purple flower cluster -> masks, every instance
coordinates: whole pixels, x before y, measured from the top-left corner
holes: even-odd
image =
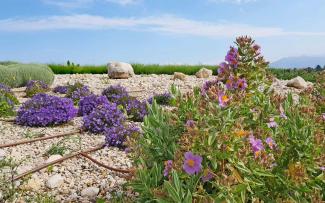
[[[217,87],[215,88],[219,87],[220,81],[218,80],[208,80],[210,81],[206,81],[201,88],[201,95],[206,95],[208,91],[209,91],[211,87]]]
[[[165,177],[167,177],[171,171],[173,167],[173,161],[172,160],[168,160],[164,162],[165,166],[164,171],[163,173]]]
[[[109,103],[106,97],[104,96],[97,96],[92,94],[92,95],[87,96],[82,98],[81,99],[79,102],[79,106],[78,115],[82,116],[90,114],[94,109],[98,106],[108,105]]]
[[[75,109],[72,100],[67,98],[63,98],[52,96],[42,93],[41,93],[34,96],[29,100],[23,104],[18,111],[16,119],[16,123],[20,125],[36,127],[42,126],[57,125],[67,122],[74,118],[77,114],[77,109]]]
[[[56,86],[53,90],[54,93],[65,94],[68,92],[68,86]]]
[[[107,146],[111,146],[115,147],[122,148],[124,147],[124,143],[127,139],[129,137],[140,132],[139,128],[133,125],[127,125],[129,126],[122,125],[118,125],[120,126],[113,126],[109,128],[106,128],[104,132],[105,136],[105,142]]]
[[[9,89],[11,88],[6,85],[1,83],[0,84],[0,92],[3,93],[12,93],[11,89]]]
[[[126,118],[122,111],[118,109],[117,105],[113,103],[110,103],[102,105],[96,107],[89,115],[85,115],[83,118],[84,124],[84,128],[89,131],[95,133],[100,133],[105,131],[105,130],[114,126],[117,127],[122,125],[126,119]]]
[[[130,97],[128,93],[125,88],[120,85],[112,85],[105,89],[102,93],[102,95],[106,96],[108,100],[109,101],[118,105],[123,105],[121,106],[126,107],[127,102],[130,100]]]
[[[43,93],[48,91],[49,89],[48,85],[45,82],[37,80],[32,80],[28,81],[28,82],[26,86],[26,91],[25,89],[26,95],[27,97],[31,97],[39,93]]]
[[[68,85],[67,90],[66,97],[68,98],[70,98],[75,102],[73,103],[77,105],[82,97],[88,96],[92,94],[92,92],[90,91],[88,86],[86,86],[79,82],[76,82],[76,83],[72,85]]]
[[[237,78],[232,75],[230,75],[228,79],[226,81],[226,88],[229,90],[234,90],[238,89],[241,90],[245,90],[247,87],[247,82],[245,78]]]
[[[237,68],[238,62],[238,58],[239,54],[238,53],[238,49],[234,48],[235,47],[230,47],[230,49],[225,57],[225,61],[226,61],[235,68]]]
[[[153,100],[155,100],[157,104],[164,105],[170,105],[170,104],[172,100],[172,95],[168,92],[160,94],[156,94],[148,99],[148,103],[151,104],[153,103]]]
[[[83,86],[83,87],[77,89],[71,93],[71,99],[73,100],[75,104],[79,104],[78,103],[80,100],[81,99],[84,97],[88,96],[92,94],[88,87],[87,86]]]
[[[147,110],[147,106],[146,102],[142,102],[136,99],[129,99],[126,105],[126,110],[128,115],[132,121],[138,122],[142,122],[144,118],[148,113]]]

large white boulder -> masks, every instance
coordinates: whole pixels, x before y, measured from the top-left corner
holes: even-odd
[[[126,79],[135,75],[134,72],[132,65],[128,63],[120,62],[111,62],[109,63],[108,64],[108,74],[110,78],[117,79]]]
[[[305,89],[313,85],[311,84],[313,83],[307,82],[301,77],[299,76],[296,77],[288,81],[287,82],[286,86],[291,87],[293,87],[299,89]]]
[[[213,73],[212,70],[204,68],[202,68],[195,74],[197,78],[210,78],[208,77],[212,76]]]
[[[186,74],[179,72],[174,72],[174,77],[173,78],[174,80],[178,79],[183,81],[186,80]]]

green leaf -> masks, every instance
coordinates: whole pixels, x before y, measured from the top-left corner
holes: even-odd
[[[176,202],[179,203],[181,203],[181,198],[174,187],[169,183],[171,182],[165,181],[164,182],[164,187],[167,191],[169,196]]]
[[[191,190],[188,190],[184,200],[183,199],[183,203],[192,203],[192,195],[190,191]]]

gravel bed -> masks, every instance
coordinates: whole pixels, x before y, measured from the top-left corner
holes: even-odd
[[[32,196],[41,193],[46,193],[52,196],[59,202],[91,202],[97,198],[110,199],[113,192],[124,192],[122,186],[126,182],[125,175],[110,171],[97,165],[86,159],[81,157],[76,157],[59,164],[55,165],[35,173],[24,182],[20,181],[16,183],[20,187],[26,191],[27,196]],[[71,75],[56,75],[52,88],[58,85],[62,85],[79,81],[89,86],[94,93],[100,94],[102,90],[111,85],[119,84],[125,87],[134,96],[141,100],[147,99],[155,93],[163,93],[169,90],[170,86],[174,84],[183,92],[189,91],[195,86],[199,86],[208,79],[197,78],[194,76],[187,76],[186,81],[178,80],[173,80],[173,76],[167,75],[137,75],[131,78],[117,80],[109,79],[107,75],[79,74]],[[48,156],[47,152],[50,148],[59,143],[65,147],[66,149],[63,155],[82,149],[86,149],[94,147],[104,142],[104,135],[95,135],[84,132],[70,136],[31,143],[8,148],[0,149],[0,159],[7,157],[11,157],[17,162],[21,163],[17,170],[19,174],[48,161],[60,157],[57,155]],[[82,122],[82,118],[78,117],[67,124],[55,127],[47,127],[35,128],[18,126],[13,123],[4,122],[0,121],[0,144],[14,142],[19,140],[35,138],[41,133],[47,136],[80,129]],[[89,154],[94,158],[107,165],[117,168],[127,169],[132,168],[132,162],[128,157],[127,153],[116,148],[105,148]],[[18,92],[25,88],[17,88],[15,91],[21,103],[29,99],[24,97],[24,92]],[[54,93],[49,94],[58,95]]]

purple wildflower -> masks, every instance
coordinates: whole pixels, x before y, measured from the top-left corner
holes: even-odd
[[[220,92],[218,96],[219,104],[219,106],[223,108],[227,106],[230,100],[230,99],[225,93],[221,92]]]
[[[203,182],[207,182],[213,178],[214,176],[214,175],[210,170],[206,169],[203,171],[203,177],[202,175],[201,179]]]
[[[136,122],[142,122],[144,118],[148,113],[147,110],[147,106],[146,102],[142,102],[136,99],[129,99],[126,105],[126,110],[129,117],[130,115],[130,119]]]
[[[235,79],[233,75],[230,75],[228,79],[226,81],[226,88],[229,90],[231,90],[235,88],[236,82],[235,84]]]
[[[230,49],[227,54],[225,58],[225,62],[226,60],[229,64],[233,65],[234,68],[237,68],[238,62],[238,50],[236,48],[232,47],[230,47]]]
[[[172,99],[172,95],[168,92],[160,94],[156,94],[148,99],[148,103],[151,104],[153,103],[153,100],[155,100],[157,104],[164,105],[170,105]]]
[[[44,93],[48,91],[49,89],[48,85],[45,82],[36,80],[32,80],[28,81],[28,82],[26,86],[26,90],[25,90],[27,97],[31,97],[39,93]]]
[[[201,162],[202,164],[202,157],[198,155],[195,155],[191,152],[186,152],[185,155],[185,159],[183,164],[183,168],[186,173],[190,175],[196,174],[200,172],[202,167]]]
[[[114,126],[116,127],[122,125],[126,118],[122,111],[118,109],[117,105],[112,103],[108,103],[110,104],[106,104],[98,106],[88,115],[83,116],[84,125],[85,129],[91,132],[95,133],[99,133],[103,132],[108,128],[110,128]]]
[[[191,120],[187,120],[186,125],[186,127],[193,128],[195,127],[195,121]]]
[[[108,100],[109,101],[118,105],[123,105],[121,106],[126,107],[127,103],[130,99],[130,97],[128,93],[124,87],[120,85],[114,85],[110,86],[104,90],[103,89],[102,95],[106,96]]]
[[[265,141],[271,149],[273,149],[277,147],[277,145],[273,139],[271,137],[267,137]]]
[[[94,109],[98,106],[103,105],[108,105],[109,103],[106,97],[105,96],[101,96],[92,95],[84,97],[79,101],[79,108],[78,115],[82,116],[90,114],[93,110]]]
[[[325,122],[325,113],[322,113],[322,117]]]
[[[320,169],[321,171],[325,171],[325,166],[321,166]]]
[[[249,138],[249,141],[251,145],[252,149],[252,150],[254,153],[256,159],[264,149],[264,147],[262,141],[259,139],[255,139],[255,138],[252,134]]]
[[[105,136],[105,141],[107,146],[122,148],[124,147],[124,143],[127,139],[129,137],[135,134],[136,133],[140,133],[139,128],[134,125],[125,126],[121,124],[122,125],[117,126],[113,126],[109,128],[106,128],[104,132]]]
[[[273,117],[269,119],[269,123],[267,123],[267,126],[270,128],[275,128],[279,125],[274,121],[274,118]]]
[[[65,94],[68,92],[68,86],[56,86],[53,90],[54,93]]]
[[[218,75],[222,75],[229,71],[229,65],[227,63],[223,62],[219,64],[218,73]]]
[[[34,96],[29,100],[23,104],[18,111],[17,117],[15,122],[20,125],[31,126],[35,127],[42,126],[56,125],[68,122],[72,119],[77,115],[77,109],[75,109],[72,100],[67,98],[62,98],[54,96],[47,95],[43,93],[41,93]]]
[[[236,87],[241,90],[245,90],[246,89],[248,85],[247,86],[247,82],[245,78],[242,78],[238,79],[238,80],[236,84]]]
[[[208,80],[210,81],[206,81],[203,85],[201,89],[201,95],[206,95],[210,88],[213,87],[218,87],[220,82],[219,80]]]
[[[173,165],[173,161],[171,160],[167,160],[166,162],[165,160],[164,166],[165,164],[164,172],[163,173],[165,177],[167,177],[172,169]]]
[[[11,92],[11,91],[10,87],[4,84],[0,83],[0,92],[12,93]]]

